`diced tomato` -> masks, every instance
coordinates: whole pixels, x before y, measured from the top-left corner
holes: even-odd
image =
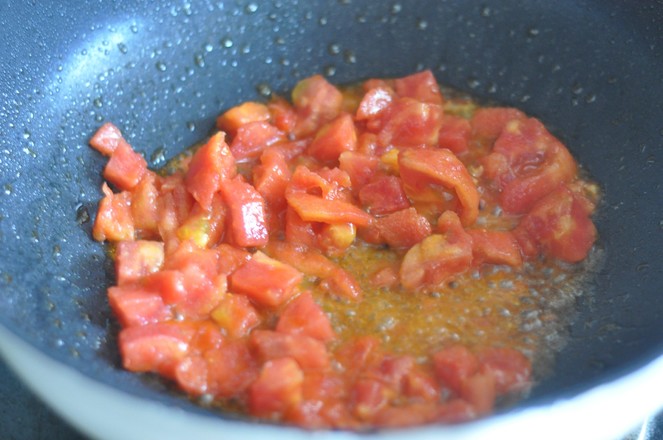
[[[208,209],[203,208],[197,203],[193,208],[189,216],[177,229],[176,234],[179,239],[183,241],[190,240],[198,246],[202,248],[215,246],[221,239],[225,231],[225,227],[226,213],[227,209],[221,196],[218,193],[213,195],[212,201]]]
[[[300,121],[298,125],[295,129],[297,136],[302,137],[310,134],[317,129],[320,125],[330,121],[340,114],[343,104],[343,94],[333,85],[320,75],[315,75],[298,82],[292,92],[292,101],[300,117]]]
[[[514,233],[521,247],[526,255],[533,256],[539,253],[573,263],[583,260],[588,254],[591,249],[596,238],[596,229],[590,217],[592,205],[580,193],[572,191],[568,186],[562,186],[535,204],[531,211],[522,218]]]
[[[315,224],[302,220],[298,213],[291,207],[286,207],[284,231],[286,241],[293,244],[307,246],[305,247],[313,248],[317,247],[318,240],[319,224]]]
[[[268,233],[265,215],[265,203],[263,198],[257,190],[251,185],[243,180],[242,176],[236,176],[235,178],[225,181],[221,187],[221,191],[229,209],[230,230],[232,242],[242,247],[261,246],[266,244],[268,240]]]
[[[170,308],[165,304],[158,292],[148,290],[139,286],[127,285],[129,286],[115,286],[108,288],[108,295],[109,303],[114,313],[122,327],[131,327],[157,323],[169,319],[172,315]]]
[[[356,424],[349,412],[345,403],[346,393],[346,385],[340,376],[323,372],[317,372],[307,371],[302,384],[302,400],[299,405],[290,408],[285,415],[286,420],[299,426],[318,429],[339,426],[352,426]]]
[[[247,101],[226,111],[216,119],[216,125],[218,129],[227,133],[231,138],[235,136],[240,127],[251,122],[261,122],[268,121],[271,115],[268,107],[264,104],[251,101]]]
[[[364,207],[373,215],[383,215],[392,213],[410,207],[410,203],[405,192],[401,179],[395,176],[386,175],[377,176],[369,183],[363,186],[359,192],[359,199]]]
[[[189,343],[195,332],[192,326],[176,323],[160,323],[143,326],[124,328],[119,335],[119,345],[122,356],[123,366],[130,371],[143,372],[155,372],[169,378],[174,378],[177,365],[186,355],[189,347]]]
[[[439,406],[437,412],[435,419],[440,422],[445,423],[462,423],[476,418],[477,414],[472,405],[463,399],[456,398],[448,401]]]
[[[276,96],[275,95],[267,105],[271,115],[271,121],[278,129],[286,133],[290,133],[294,130],[297,123],[297,114],[294,108],[286,99]]]
[[[378,270],[371,275],[370,281],[372,285],[378,288],[393,288],[398,285],[399,281],[399,270],[398,265],[392,264],[384,267]]]
[[[207,362],[208,380],[208,392],[218,398],[238,396],[243,394],[257,378],[260,371],[260,365],[255,358],[252,353],[245,338],[240,339],[229,340],[222,344],[218,349],[209,351],[204,354],[204,358]]]
[[[394,397],[394,391],[385,386],[381,381],[374,379],[362,378],[356,382],[352,390],[351,404],[353,408],[353,414],[361,420],[369,420],[374,417],[377,413],[388,405],[390,400]]]
[[[522,266],[522,259],[520,247],[513,233],[509,231],[501,231],[482,229],[473,229],[466,232],[472,237],[473,263],[477,265],[482,263],[499,264],[504,264],[516,267]]]
[[[357,194],[360,189],[369,182],[377,170],[378,168],[379,160],[377,157],[357,152],[349,151],[345,151],[339,157],[339,168],[348,174],[351,181],[353,193]]]
[[[249,337],[251,345],[258,356],[261,360],[266,361],[286,357],[290,357],[297,361],[300,367],[305,370],[323,370],[328,368],[330,360],[325,344],[320,340],[301,334],[298,335],[267,330],[254,330]]]
[[[324,341],[333,340],[336,336],[328,317],[322,309],[314,300],[310,292],[306,291],[301,294],[290,302],[281,313],[276,328],[277,331],[296,335],[300,334]]]
[[[285,195],[286,188],[291,177],[291,173],[287,162],[281,149],[274,147],[270,147],[261,154],[260,163],[253,168],[253,184],[255,188],[263,197],[271,213],[276,216],[280,215],[287,206]]]
[[[119,241],[116,247],[115,264],[117,284],[121,285],[137,281],[150,274],[160,270],[164,260],[164,245],[162,242],[141,240],[135,241]]]
[[[338,163],[339,155],[346,151],[354,151],[356,148],[357,138],[357,134],[352,117],[348,113],[343,113],[335,119],[321,127],[308,148],[307,153],[322,162],[327,162]]]
[[[457,155],[467,152],[472,130],[469,120],[457,116],[449,115],[445,115],[442,121],[442,125],[440,129],[438,143],[440,147],[448,149]]]
[[[225,275],[219,275],[212,278],[205,271],[203,267],[195,264],[189,264],[182,269],[184,289],[186,295],[182,301],[172,304],[178,313],[187,318],[194,319],[204,318],[212,311],[223,297],[227,289],[227,281]]]
[[[340,200],[330,200],[304,193],[286,193],[286,198],[289,204],[299,216],[302,220],[306,221],[328,223],[342,223],[349,222],[359,226],[366,226],[371,222],[372,216],[351,203]]]
[[[269,417],[280,416],[291,407],[299,404],[302,399],[302,384],[305,376],[295,360],[287,357],[268,361],[264,364],[258,378],[251,386],[249,392],[249,410],[254,416]]]
[[[362,292],[361,288],[353,275],[347,271],[339,267],[331,273],[329,278],[322,280],[321,287],[333,295],[346,298],[352,300],[358,300],[361,298]]]
[[[462,345],[452,345],[437,352],[432,356],[435,373],[438,379],[448,388],[458,395],[462,394],[463,383],[469,378],[478,372],[480,364],[478,358],[466,347]]]
[[[147,170],[147,163],[141,155],[135,152],[129,144],[125,142],[120,142],[113,152],[103,172],[104,178],[121,190],[131,190],[140,182]]]
[[[472,244],[471,237],[464,231],[456,214],[451,211],[447,211],[442,216],[438,226],[443,232],[442,234],[432,234],[408,250],[403,260],[400,271],[401,284],[408,290],[416,290],[429,291],[440,287],[455,275],[466,271],[472,263]],[[440,223],[444,224],[441,228]]]
[[[485,177],[494,180],[499,191],[500,206],[508,213],[522,214],[530,210],[534,203],[564,183],[570,182],[576,175],[576,163],[566,147],[557,139],[535,118],[521,120],[511,120],[505,127],[495,142],[492,153],[483,159]]]
[[[526,119],[526,115],[519,110],[512,108],[492,107],[494,108],[480,108],[474,114],[470,122],[473,136],[490,144],[498,137],[508,122],[515,120],[522,120]]]
[[[413,401],[426,402],[436,402],[440,400],[440,392],[438,384],[432,375],[419,369],[415,368],[403,377],[401,385],[403,394]]]
[[[182,176],[169,176],[163,179],[163,181],[157,203],[158,207],[158,230],[163,240],[167,242],[169,239],[174,238],[177,228],[187,219],[195,201],[184,185]]]
[[[394,87],[397,94],[401,97],[407,97],[416,99],[423,102],[441,105],[444,101],[436,79],[430,70],[425,70],[414,74],[394,80]]]
[[[195,396],[199,396],[208,392],[208,362],[200,355],[190,355],[185,357],[177,363],[174,374],[174,378],[178,386],[186,392]]]
[[[239,128],[230,145],[230,150],[237,161],[243,161],[258,158],[262,152],[271,145],[283,140],[285,140],[285,135],[276,127],[265,121],[248,122]]]
[[[481,371],[465,379],[462,385],[460,394],[462,398],[472,405],[475,412],[479,415],[488,413],[492,411],[495,402],[496,394],[496,381],[495,377],[491,371]]]
[[[127,142],[123,137],[120,130],[114,124],[107,122],[101,126],[89,141],[90,145],[105,156],[111,156],[117,147],[122,143],[126,144]]]
[[[130,240],[134,239],[135,228],[131,208],[131,193],[126,191],[115,195],[105,182],[101,187],[105,197],[100,201],[99,206],[93,227],[93,238],[98,241],[103,241],[107,240],[112,241]]]
[[[179,303],[185,300],[187,295],[186,287],[183,273],[177,270],[161,270],[148,276],[144,280],[144,286],[148,289],[159,293],[164,302],[169,305]]]
[[[531,385],[531,364],[528,358],[523,355],[520,351],[510,348],[504,347],[492,347],[483,349],[477,353],[478,358],[483,368],[488,371],[494,376],[496,391],[501,394],[526,391]]]
[[[436,187],[440,186],[454,192],[460,206],[456,209],[464,226],[472,225],[478,216],[479,195],[473,180],[465,166],[449,149],[426,149],[418,148],[402,150],[398,156],[399,172],[405,186],[405,191],[411,198],[416,199],[427,192],[435,195],[440,192]],[[444,202],[444,196],[438,195],[440,202]]]
[[[296,293],[296,289],[302,279],[302,273],[289,265],[273,259],[258,250],[252,258],[230,275],[230,286],[233,292],[246,295],[259,305],[271,307],[275,307],[284,303]]]
[[[387,112],[395,97],[392,89],[387,87],[376,87],[367,91],[360,102],[355,116],[356,120],[361,121],[379,118]]]
[[[376,363],[380,357],[379,347],[381,342],[374,336],[366,335],[353,338],[342,345],[336,350],[335,356],[338,361],[343,367],[347,375],[351,377],[355,377],[368,366]]]
[[[251,304],[249,299],[243,295],[235,295],[228,292],[221,300],[211,313],[212,319],[222,327],[226,331],[229,336],[236,338],[245,336],[262,321],[256,309]]]
[[[236,173],[235,160],[228,146],[224,140],[225,136],[223,132],[218,132],[210,138],[208,142],[196,152],[191,160],[185,179],[185,184],[187,189],[204,209],[209,209],[212,203],[214,193],[218,191],[226,181],[234,177]]]
[[[383,147],[391,145],[397,147],[414,147],[427,145],[433,146],[438,144],[439,134],[442,123],[443,110],[440,105],[423,102],[410,98],[400,98],[395,100],[384,120],[383,125],[378,135],[378,143]]]
[[[376,220],[376,224],[381,239],[391,247],[396,248],[409,248],[419,243],[431,234],[432,230],[431,226],[427,219],[418,213],[415,208],[411,207],[387,215]]]
[[[233,272],[251,258],[251,254],[244,249],[225,244],[221,244],[215,249],[218,256],[218,272],[228,275]]]
[[[132,191],[131,198],[131,209],[135,227],[138,232],[138,236],[145,238],[158,238],[159,234],[158,230],[159,214],[159,209],[158,202],[159,192],[157,188],[157,177],[152,171],[148,170],[144,175],[142,179]]]

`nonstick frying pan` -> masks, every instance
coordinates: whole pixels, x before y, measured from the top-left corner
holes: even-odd
[[[242,101],[288,91],[300,79],[319,72],[342,84],[370,77],[400,76],[429,67],[441,82],[491,102],[515,106],[543,120],[560,137],[605,193],[596,221],[599,232],[598,251],[606,261],[592,276],[592,290],[579,297],[568,342],[558,355],[554,373],[539,384],[528,399],[509,411],[463,427],[432,427],[374,435],[415,438],[496,434],[542,438],[584,433],[585,438],[619,436],[636,421],[663,407],[663,274],[660,261],[663,254],[663,3],[659,1],[407,1],[164,1],[94,1],[30,2],[10,0],[0,3],[0,345],[9,364],[62,415],[89,434],[104,438],[164,438],[205,428],[197,437],[308,437],[305,431],[237,420],[196,406],[160,382],[121,371],[116,345],[117,326],[106,303],[105,288],[113,281],[112,266],[101,245],[91,239],[91,223],[100,194],[102,158],[86,146],[88,138],[103,121],[113,121],[154,168],[207,135],[219,111]],[[328,432],[318,437],[345,438],[352,434]],[[121,412],[109,402],[119,399]]]

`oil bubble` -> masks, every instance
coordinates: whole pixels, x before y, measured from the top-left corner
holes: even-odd
[[[225,37],[220,40],[220,42],[222,47],[226,48],[230,48],[233,46],[233,42],[231,38],[229,37]]]
[[[161,61],[157,61],[155,64],[155,67],[161,72],[165,72],[167,69],[167,67],[165,63]]]

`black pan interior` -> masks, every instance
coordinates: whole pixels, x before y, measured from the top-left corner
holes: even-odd
[[[604,268],[594,274],[594,294],[581,296],[569,343],[558,356],[556,373],[537,387],[526,405],[575,394],[635,369],[663,352],[662,302],[663,204],[660,197],[663,174],[663,4],[659,1],[435,1],[204,1],[107,1],[11,2],[0,3],[0,193],[0,323],[57,360],[124,391],[195,410],[186,400],[163,391],[164,385],[121,371],[115,347],[115,326],[103,290],[112,282],[112,269],[101,245],[90,240],[91,222],[100,194],[102,158],[86,146],[88,138],[103,121],[114,121],[154,168],[208,134],[219,111],[246,99],[259,99],[270,91],[285,93],[300,79],[320,71],[339,84],[371,77],[398,76],[429,67],[442,82],[487,100],[518,107],[542,119],[567,145],[593,178],[603,186],[605,196],[597,222],[600,234],[599,249],[606,257]]]

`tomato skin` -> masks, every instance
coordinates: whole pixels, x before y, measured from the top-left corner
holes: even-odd
[[[578,262],[586,258],[596,239],[596,229],[590,217],[592,206],[582,194],[573,191],[567,186],[562,186],[537,202],[529,213],[522,218],[514,233],[524,253],[531,257],[540,253],[572,263]]]
[[[135,241],[121,241],[117,243],[115,260],[116,276],[118,285],[121,285],[138,281],[144,277],[161,269],[164,259],[164,246],[162,242],[152,241],[139,240]]]
[[[192,158],[187,172],[185,178],[185,184],[187,189],[201,206],[205,209],[209,209],[212,203],[213,196],[221,187],[223,182],[234,177],[236,173],[235,161],[225,140],[225,136],[223,132],[218,132],[202,147],[197,151]]]
[[[434,186],[441,186],[454,192],[460,205],[457,209],[461,221],[464,226],[472,225],[478,216],[479,195],[473,180],[465,166],[449,149],[433,149],[413,148],[402,150],[398,156],[399,171],[404,183],[405,191],[409,197],[416,199],[427,192],[438,193]],[[438,198],[443,202],[443,197],[439,194]]]
[[[401,283],[406,290],[415,291],[428,291],[439,287],[449,280],[456,274],[464,272],[472,265],[472,244],[471,237],[464,231],[457,215],[451,211],[447,211],[441,216],[438,226],[442,233],[430,235],[410,249],[406,254],[401,264],[400,275]]]
[[[287,357],[268,361],[263,365],[259,377],[251,386],[249,392],[249,411],[256,416],[272,418],[283,414],[291,407],[299,404],[302,399],[302,386],[304,375],[295,360]]]
[[[257,247],[265,245],[268,241],[269,237],[265,215],[265,203],[263,198],[257,190],[240,176],[236,176],[235,178],[225,181],[221,188],[221,192],[229,210],[230,229],[232,242],[243,247]]]
[[[135,230],[133,217],[131,209],[131,193],[124,191],[115,195],[105,182],[101,187],[105,197],[100,201],[99,206],[93,227],[93,236],[96,241],[110,241],[133,240],[135,236]]]
[[[349,151],[355,151],[357,142],[357,135],[352,116],[346,113],[343,113],[332,121],[321,127],[308,148],[307,153],[322,162],[338,163],[339,156],[344,152]]]
[[[301,334],[326,342],[332,340],[336,337],[335,333],[327,316],[320,306],[315,302],[310,292],[307,291],[302,293],[290,302],[281,313],[276,328],[277,331],[296,335]]]
[[[483,229],[473,229],[466,232],[472,237],[473,259],[473,264],[478,265],[483,263],[498,264],[505,264],[515,267],[519,267],[523,264],[520,247],[516,238],[512,232],[508,231],[498,231]]]
[[[191,326],[175,323],[160,323],[143,326],[124,328],[119,335],[119,345],[122,356],[124,369],[139,372],[156,372],[166,377],[175,378],[175,370],[179,361],[184,358],[187,353],[191,339],[196,331]]]
[[[340,200],[331,200],[304,193],[285,193],[289,204],[302,220],[310,222],[332,223],[352,223],[358,226],[367,226],[372,220],[372,216],[351,203]]]
[[[495,142],[491,154],[483,159],[486,177],[495,181],[500,192],[499,197],[501,206],[508,213],[521,214],[530,210],[534,203],[562,184],[570,182],[576,175],[577,167],[574,159],[564,145],[547,131],[540,121],[531,119],[509,121]]]
[[[121,190],[131,190],[138,184],[147,170],[147,164],[144,158],[140,154],[136,153],[128,143],[124,142],[120,142],[113,152],[103,172],[104,178]]]
[[[271,115],[268,107],[261,103],[251,101],[247,101],[237,106],[231,108],[219,116],[216,120],[216,125],[218,129],[227,133],[230,137],[234,137],[241,126],[253,122],[261,122],[268,121]]]
[[[260,305],[270,307],[275,307],[284,303],[296,293],[296,289],[302,278],[302,274],[293,267],[269,257],[258,250],[249,260],[230,275],[230,287],[233,292],[244,294]]]

